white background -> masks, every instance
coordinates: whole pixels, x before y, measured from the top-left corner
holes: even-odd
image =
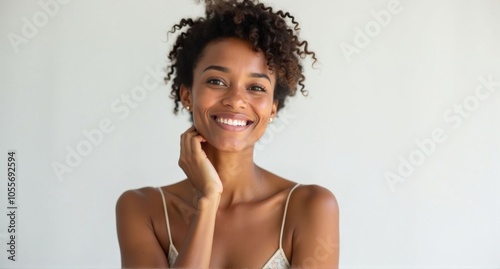
[[[319,184],[330,189],[337,197],[341,212],[341,243],[340,264],[342,268],[500,268],[500,86],[493,87],[492,93],[482,86],[479,78],[500,83],[500,1],[402,1],[386,26],[377,25],[374,15],[388,8],[389,0],[326,1],[298,1],[274,0],[269,2],[294,14],[301,24],[301,36],[307,39],[320,60],[315,70],[306,62],[306,86],[311,95],[294,97],[259,144],[255,162],[276,173],[303,184]],[[162,84],[151,88],[128,115],[112,110],[112,104],[123,109],[122,95],[132,95],[150,76],[147,69],[159,70],[167,65],[166,57],[173,39],[166,40],[166,31],[183,17],[202,15],[202,8],[191,1],[152,0],[144,1],[68,1],[48,16],[38,1],[0,0],[0,163],[0,242],[0,268],[117,268],[121,266],[116,236],[114,208],[117,197],[126,189],[170,184],[184,177],[177,164],[180,134],[189,127],[187,114],[172,115],[173,102],[168,97],[170,88]],[[16,150],[18,159],[17,263],[7,261],[7,150]],[[73,168],[58,179],[52,167],[53,161],[65,165],[68,151],[89,142],[82,130],[96,130],[103,119],[111,120],[113,129]],[[391,188],[386,179],[387,172],[398,176],[398,165],[411,157],[422,162]],[[431,139],[434,130],[441,130],[446,138],[426,156],[414,142]],[[353,46],[367,24],[371,42],[349,57],[341,50],[341,44]],[[454,106],[465,101],[469,109],[463,117],[453,112]],[[37,19],[36,34],[23,34],[23,27]],[[462,119],[461,124],[445,119],[445,113]],[[489,96],[479,99],[474,96],[476,87]],[[12,36],[24,37],[24,43],[12,43]]]

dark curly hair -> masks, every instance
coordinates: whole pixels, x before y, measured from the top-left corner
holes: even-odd
[[[305,78],[300,60],[310,55],[316,63],[316,54],[308,50],[308,41],[302,41],[298,38],[299,24],[293,16],[280,10],[276,11],[257,1],[249,0],[205,0],[206,8],[205,17],[194,19],[190,18],[181,20],[178,24],[174,25],[169,33],[181,32],[168,56],[170,62],[165,79],[166,84],[173,77],[170,96],[175,100],[174,114],[179,111],[180,93],[180,87],[183,83],[187,87],[191,87],[193,82],[193,70],[207,44],[213,41],[223,38],[236,38],[249,42],[255,52],[263,52],[266,58],[269,69],[275,73],[277,80],[274,92],[274,100],[278,100],[278,110],[284,107],[284,103],[287,96],[294,96],[299,85],[302,95],[309,94],[304,88],[304,83]],[[287,24],[287,20],[291,21],[293,28]]]

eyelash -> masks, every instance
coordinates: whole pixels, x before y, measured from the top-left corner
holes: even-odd
[[[257,84],[258,85],[254,85],[250,86],[250,89],[258,88],[260,89],[255,91],[261,92],[265,92],[267,91],[265,87],[261,85]]]
[[[209,84],[215,85],[218,86],[225,86],[225,85],[224,81],[220,80],[221,79],[217,79],[211,78],[213,79],[210,79],[206,82]]]
[[[207,81],[208,84],[211,84],[217,86],[226,86],[225,82],[224,81],[220,79],[216,79],[212,78]],[[259,84],[255,84],[251,86],[248,88],[254,91],[261,92],[267,92],[267,89],[263,86]],[[258,88],[257,90],[253,90],[256,88]]]

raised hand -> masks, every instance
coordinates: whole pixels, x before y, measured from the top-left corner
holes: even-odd
[[[223,185],[217,172],[203,150],[201,143],[205,143],[206,141],[196,130],[194,126],[192,126],[185,132],[181,136],[179,165],[187,176],[192,185],[196,188],[201,197],[211,198],[221,194],[223,190]]]

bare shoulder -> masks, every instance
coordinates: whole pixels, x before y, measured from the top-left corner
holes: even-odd
[[[118,199],[116,205],[116,220],[118,239],[121,253],[122,267],[131,268],[167,268],[167,261],[162,244],[158,239],[155,229],[155,219],[159,219],[162,205],[159,189],[151,187],[145,187],[143,188],[128,190],[122,193]]]
[[[155,192],[157,196],[158,191],[156,188],[150,187],[142,187],[144,188],[134,189],[128,190],[122,193],[118,199],[116,204],[116,208],[117,212],[121,209],[126,209],[127,211],[134,208],[141,208],[148,205],[151,200],[155,194]]]
[[[158,187],[144,187],[136,189],[131,189],[126,191],[121,194],[117,201],[116,205],[117,209],[122,207],[131,208],[145,207],[149,208],[153,205],[159,205],[158,200],[161,199],[160,188],[163,192],[167,192],[176,196],[183,196],[185,192],[186,186],[185,180],[176,183],[164,186]]]
[[[328,189],[318,185],[301,185],[294,191],[292,197],[290,198],[291,214],[296,217],[296,221],[299,222],[321,220],[325,218],[331,219],[332,218],[338,218],[339,210],[337,200],[333,193]]]
[[[293,192],[290,198],[290,210],[296,210],[298,211],[306,209],[316,209],[320,206],[320,209],[324,209],[337,210],[338,208],[337,201],[334,195],[331,191],[324,187],[317,185],[313,184],[309,185],[300,184]],[[272,181],[277,188],[282,191],[285,190],[289,190],[298,183],[290,180],[279,176],[266,170],[264,170],[268,178],[272,179]]]
[[[311,268],[338,268],[339,248],[339,210],[336,198],[331,191],[323,187],[316,185],[305,185],[297,188],[293,194],[290,203],[293,212],[292,221],[294,225],[293,229],[292,252],[292,267]]]
[[[302,205],[307,207],[318,206],[322,205],[328,207],[338,207],[336,198],[332,192],[328,189],[324,187],[317,185],[300,185],[294,192],[295,200],[299,200]]]
[[[151,194],[152,191],[155,191],[155,188],[151,187],[142,187],[144,188],[126,190],[126,191],[122,193],[117,202],[126,201],[132,200],[136,201],[143,200],[148,197],[147,196]]]

